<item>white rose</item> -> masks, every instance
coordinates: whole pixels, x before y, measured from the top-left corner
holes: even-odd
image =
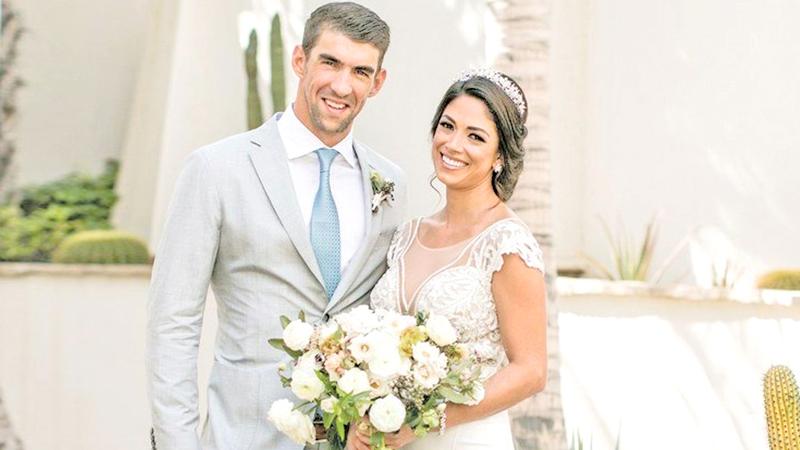
[[[356,362],[360,363],[371,359],[373,354],[374,348],[373,342],[374,342],[373,336],[374,332],[367,335],[359,335],[352,340],[348,346],[350,352]]]
[[[324,392],[325,387],[312,368],[305,367],[301,367],[294,370],[292,374],[291,389],[294,394],[300,399],[308,401],[314,401]]]
[[[371,383],[370,381],[371,390],[370,394],[370,398],[374,398],[383,397],[391,393],[391,387],[387,381],[380,378],[374,377],[370,377]]]
[[[411,372],[416,383],[417,383],[424,388],[429,389],[433,389],[439,382],[440,378],[439,373],[436,368],[432,364],[420,363],[416,363],[413,367]]]
[[[283,338],[284,342],[288,348],[298,351],[303,350],[307,347],[314,330],[312,326],[298,319],[289,323],[283,331]]]
[[[404,315],[389,310],[382,312],[381,322],[382,320],[382,328],[398,336],[400,336],[405,329],[416,326],[416,318],[412,316]]]
[[[370,382],[367,373],[358,368],[352,368],[346,371],[345,371],[338,382],[338,387],[343,391],[350,394],[357,394],[363,392],[370,391],[371,389]]]
[[[428,332],[428,336],[439,346],[446,346],[454,343],[457,339],[457,332],[448,319],[441,315],[434,315],[432,314],[426,322],[426,327]]]
[[[375,313],[366,305],[361,305],[345,313],[340,314],[334,317],[336,321],[347,335],[365,334],[374,328],[378,322]]]
[[[412,355],[415,360],[420,363],[425,364],[436,359],[441,355],[441,351],[435,346],[427,342],[417,342],[412,348]]]
[[[313,443],[315,439],[315,430],[312,422],[310,418],[298,411],[294,410],[294,405],[288,399],[282,399],[276,401],[272,404],[268,413],[268,418],[276,427],[280,431],[285,434],[298,444]]]
[[[297,361],[294,368],[302,368],[317,369],[317,370],[322,368],[321,360],[318,360],[319,353],[315,351],[310,351],[303,354]]]
[[[326,341],[338,331],[339,325],[335,322],[329,322],[320,327],[319,336],[319,342],[321,343]]]
[[[321,401],[320,406],[320,407],[324,412],[329,413],[333,413],[335,405],[336,405],[337,399],[333,397],[329,397]]]
[[[395,347],[385,349],[384,351],[376,352],[372,359],[368,363],[370,371],[377,377],[387,379],[401,374],[403,366],[402,358],[399,353],[398,349]]]
[[[369,411],[369,419],[371,424],[379,431],[386,433],[398,431],[405,421],[406,412],[404,404],[398,398],[393,395],[376,400]]]

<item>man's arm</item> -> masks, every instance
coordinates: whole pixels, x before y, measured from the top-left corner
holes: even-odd
[[[197,357],[205,300],[218,249],[221,218],[220,200],[204,154],[197,150],[188,159],[177,181],[158,249],[152,274],[148,307],[147,344],[147,374],[155,442],[159,450],[201,450],[197,431],[198,421]]]

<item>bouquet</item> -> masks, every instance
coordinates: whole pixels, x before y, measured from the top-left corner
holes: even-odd
[[[370,441],[372,449],[385,449],[384,434],[397,431],[407,423],[419,437],[443,423],[445,403],[476,404],[482,400],[484,394],[478,358],[468,345],[459,342],[456,330],[445,317],[421,312],[414,317],[384,310],[374,311],[364,305],[332,317],[329,322],[315,325],[306,322],[302,311],[297,321],[282,317],[283,337],[269,340],[270,344],[292,357],[292,363],[279,366],[279,375],[284,386],[289,388],[302,401],[296,404],[288,399],[277,400],[270,407],[268,418],[282,432],[299,444],[315,442],[315,432],[311,416],[321,419],[331,449],[344,449],[346,442],[346,428],[367,416],[369,424]]]

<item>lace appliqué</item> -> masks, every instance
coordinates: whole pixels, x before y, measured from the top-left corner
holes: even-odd
[[[493,274],[503,268],[504,255],[517,254],[530,267],[543,272],[542,253],[535,239],[527,227],[517,219],[504,219],[492,225],[477,236],[468,246],[465,260],[432,276],[419,286],[413,311],[426,310],[447,317],[459,333],[460,340],[472,345],[478,352],[485,367],[484,374],[487,378],[508,363],[501,339],[497,318],[495,303],[491,287]],[[404,275],[404,256],[414,239],[416,228],[411,221],[396,231],[388,253],[388,270],[372,290],[371,305],[375,308],[380,308],[404,312],[401,302],[401,279]]]

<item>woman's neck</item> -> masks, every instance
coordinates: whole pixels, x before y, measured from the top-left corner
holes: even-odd
[[[468,228],[475,225],[483,225],[486,220],[486,214],[494,210],[503,203],[501,200],[494,192],[490,186],[485,189],[463,190],[456,191],[448,189],[446,193],[446,204],[443,210],[440,212],[442,221],[449,227],[464,228]]]

